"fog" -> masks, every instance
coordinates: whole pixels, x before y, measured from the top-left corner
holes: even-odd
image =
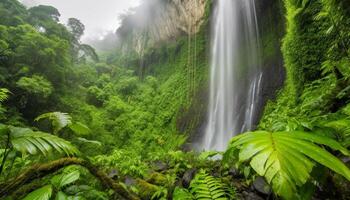
[[[25,5],[29,7],[42,4],[43,5],[50,5],[56,7],[59,11],[61,15],[60,21],[65,24],[69,18],[73,17],[79,19],[85,26],[85,33],[83,37],[82,36],[82,41],[88,42],[91,41],[101,39],[106,35],[110,34],[116,30],[120,25],[120,21],[118,17],[130,9],[139,5],[141,0],[21,0]]]

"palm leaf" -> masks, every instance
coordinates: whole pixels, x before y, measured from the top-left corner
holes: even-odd
[[[53,135],[47,133],[41,132],[35,132],[28,128],[10,127],[11,143],[14,149],[23,153],[24,154],[28,153],[34,155],[38,153],[45,155],[54,150],[60,153],[63,153],[67,155],[74,155],[78,154],[78,150],[69,142],[63,139]]]
[[[62,129],[71,124],[71,118],[67,113],[57,112],[49,112],[51,113],[46,113],[39,116],[34,120],[37,121],[44,119],[49,119],[51,122],[53,127],[53,131],[55,135],[56,134]]]
[[[30,193],[22,200],[49,200],[51,198],[52,194],[52,190],[53,190],[51,185],[47,185]]]
[[[311,170],[316,162],[323,165],[350,180],[350,170],[340,160],[318,145],[324,145],[341,152],[345,155],[349,155],[349,151],[334,140],[327,137],[298,131],[288,132],[279,132],[273,133],[262,131],[257,131],[244,134],[233,138],[230,144],[227,152],[231,154],[235,149],[239,150],[239,162],[250,161],[251,166],[260,176],[264,176],[268,182],[272,185],[273,190],[278,194],[287,199],[296,199],[295,195],[298,187],[304,185],[310,177]]]

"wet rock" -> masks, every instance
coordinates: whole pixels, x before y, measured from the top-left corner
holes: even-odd
[[[128,186],[135,185],[136,184],[136,180],[134,178],[130,177],[126,176],[128,177],[125,177],[124,183]]]
[[[118,180],[119,175],[119,171],[115,169],[113,169],[108,173],[108,177],[109,177],[116,180],[117,178]]]
[[[164,171],[168,169],[168,165],[165,163],[161,161],[157,161],[153,163],[152,168],[155,170],[153,171],[161,172],[159,171]]]
[[[182,186],[185,188],[189,188],[190,184],[191,180],[192,181],[196,174],[198,170],[196,169],[190,169],[188,170],[184,173],[184,174],[182,178]]]
[[[242,193],[237,195],[238,198],[236,199],[247,200],[263,200],[265,199],[256,194],[252,192],[244,191]]]
[[[252,185],[253,189],[260,193],[265,195],[269,195],[271,193],[271,189],[269,185],[267,183],[263,177],[260,177],[256,178]]]
[[[244,178],[244,176],[240,173],[238,172],[240,171],[235,168],[231,168],[231,170],[230,168],[228,174],[235,178]]]
[[[345,163],[349,163],[350,165],[350,157],[344,157],[340,159]]]

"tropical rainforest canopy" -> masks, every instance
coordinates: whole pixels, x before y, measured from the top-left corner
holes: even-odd
[[[350,0],[340,0],[143,0],[137,8],[121,16],[121,23],[114,34],[108,35],[103,39],[85,44],[82,39],[86,28],[79,19],[69,18],[67,22],[60,22],[60,11],[51,5],[25,6],[17,0],[0,0],[0,200],[67,200],[148,199],[152,200],[265,199],[350,199]],[[207,144],[219,144],[219,135],[215,128],[221,124],[235,125],[236,129],[220,131],[231,140],[224,140],[223,150],[214,145],[203,146],[202,139],[207,138]],[[212,74],[221,70],[218,66],[234,67],[228,62],[236,59],[233,77],[222,74],[217,79]],[[233,78],[235,87],[230,88],[230,80],[217,91],[215,82]],[[215,112],[246,117],[215,118]],[[233,112],[222,103],[234,101]],[[226,9],[230,1],[235,2],[231,10]]]

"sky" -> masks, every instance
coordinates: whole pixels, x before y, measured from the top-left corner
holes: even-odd
[[[60,22],[66,24],[68,18],[73,17],[79,19],[85,26],[85,34],[82,39],[84,41],[88,40],[101,39],[106,34],[117,29],[120,24],[118,17],[119,15],[125,13],[129,9],[138,5],[139,5],[141,0],[19,0],[29,7],[37,5],[50,5],[56,7],[59,11],[61,15]]]

